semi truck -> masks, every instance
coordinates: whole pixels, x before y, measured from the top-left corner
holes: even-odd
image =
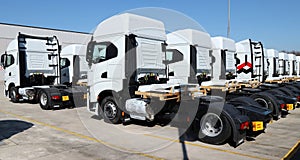
[[[192,84],[176,84],[168,83],[169,76],[168,69],[168,65],[181,60],[176,53],[166,51],[166,35],[164,25],[161,21],[133,14],[126,13],[111,17],[105,20],[98,25],[87,47],[87,61],[89,65],[88,76],[88,100],[87,109],[94,114],[103,117],[104,121],[115,124],[134,119],[145,121],[158,122],[168,119],[173,122],[172,126],[183,128],[196,135],[202,141],[213,144],[220,144],[231,140],[235,146],[244,141],[246,135],[246,131],[249,126],[249,118],[238,111],[234,106],[224,103],[222,97],[216,96],[207,96],[198,90],[198,85]],[[169,58],[164,60],[164,56]]]
[[[58,107],[69,107],[74,106],[74,95],[80,91],[81,96],[86,92],[86,88],[79,87],[69,87],[61,84],[61,69],[68,68],[70,67],[70,61],[65,58],[61,58],[61,46],[57,37],[55,36],[44,37],[19,33],[16,39],[10,42],[6,51],[1,57],[1,63],[4,67],[5,71],[4,81],[5,95],[14,103],[21,101],[39,102],[42,109],[50,109]]]
[[[186,29],[184,30],[179,30],[168,34],[167,37],[168,48],[170,51],[175,50],[183,55],[182,61],[170,65],[169,69],[172,74],[170,78],[173,82],[199,84],[200,86],[199,90],[201,90],[207,95],[213,95],[217,93],[222,93],[223,97],[227,100],[226,103],[230,104],[237,108],[241,113],[249,117],[251,121],[249,131],[251,132],[264,130],[267,124],[271,119],[271,113],[269,110],[262,107],[252,99],[245,97],[250,94],[242,94],[240,93],[234,97],[230,95],[234,92],[239,92],[241,87],[236,80],[226,80],[225,72],[235,72],[235,67],[234,62],[235,44],[233,40],[218,37],[212,40],[209,34],[201,31],[190,29]],[[190,73],[195,71],[196,74]]]

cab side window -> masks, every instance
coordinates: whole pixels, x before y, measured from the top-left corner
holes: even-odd
[[[93,57],[92,61],[95,65],[95,63],[99,63],[113,58],[117,57],[118,53],[118,51],[117,47],[113,44],[109,42],[103,42],[99,43],[96,43],[94,46],[93,53]]]
[[[7,55],[6,60],[5,67],[8,67],[12,65],[12,63],[13,65],[15,61],[13,55]]]

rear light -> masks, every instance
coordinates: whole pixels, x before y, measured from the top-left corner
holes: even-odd
[[[297,101],[300,101],[300,96],[297,96]]]
[[[249,128],[249,122],[247,121],[240,124],[240,130],[250,129]]]
[[[284,109],[286,105],[284,104],[280,104],[280,108],[283,109]]]
[[[56,95],[50,97],[52,98],[50,99],[55,100],[59,100],[60,98],[60,96]]]

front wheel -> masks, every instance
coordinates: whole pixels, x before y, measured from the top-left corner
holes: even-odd
[[[12,102],[15,103],[19,102],[18,95],[18,89],[14,87],[11,87],[9,91],[9,96]]]
[[[102,116],[105,122],[112,123],[112,124],[116,124],[120,123],[121,117],[121,111],[117,105],[114,98],[112,96],[108,96],[103,99],[100,106],[100,113]]]
[[[199,138],[202,142],[213,144],[221,144],[223,143],[231,136],[232,128],[229,122],[222,111],[216,111],[214,108],[207,113],[202,116],[200,121],[199,128],[200,126],[199,135],[198,134]]]
[[[41,90],[39,94],[39,103],[41,108],[45,110],[47,110],[51,108],[50,103],[50,97],[48,93],[47,95],[47,92],[43,90]]]

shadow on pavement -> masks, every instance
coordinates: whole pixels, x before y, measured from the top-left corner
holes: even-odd
[[[24,122],[26,121],[14,120],[0,120],[0,142],[5,139],[7,139],[14,135],[24,131],[32,127],[33,125],[32,123]]]

